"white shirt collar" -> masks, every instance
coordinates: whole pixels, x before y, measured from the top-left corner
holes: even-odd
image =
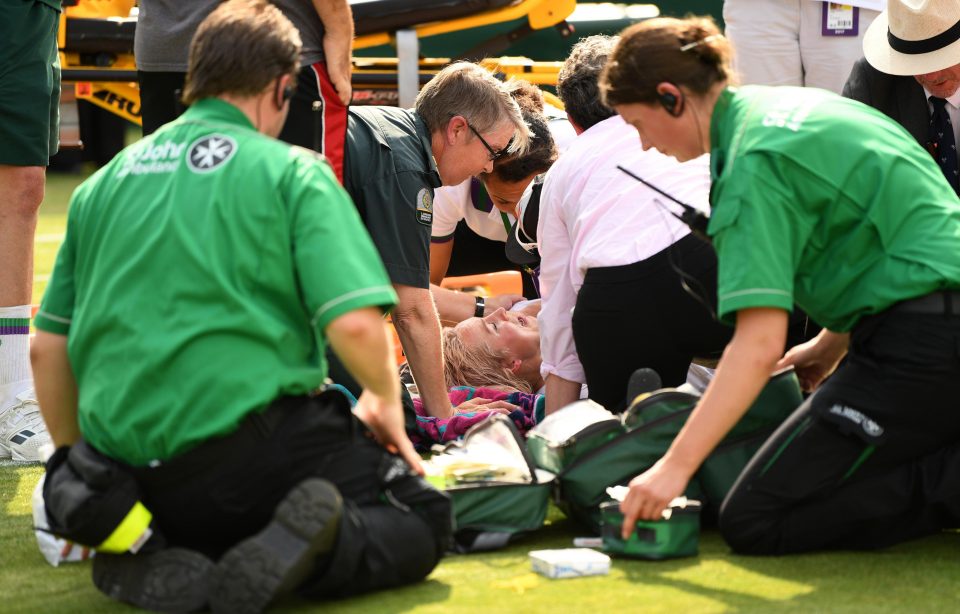
[[[953,94],[945,99],[950,105],[956,108],[960,109],[960,87]],[[929,100],[932,95],[925,87],[923,88],[925,95],[926,99],[929,105]]]

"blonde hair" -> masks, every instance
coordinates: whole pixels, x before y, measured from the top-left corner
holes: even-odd
[[[533,391],[530,383],[504,366],[502,362],[506,355],[497,353],[483,343],[472,346],[465,344],[454,327],[445,327],[442,336],[445,380],[447,387],[462,386],[502,388],[529,393]]]
[[[456,62],[445,67],[423,87],[416,98],[415,109],[431,133],[442,130],[454,115],[463,116],[479,133],[490,132],[506,122],[514,127],[515,133],[507,152],[518,155],[525,153],[529,142],[529,130],[523,119],[520,108],[507,87],[489,72],[478,65],[470,62]]]
[[[182,102],[189,105],[201,99],[230,94],[241,96],[253,96],[259,94],[275,79],[284,75],[297,75],[301,43],[299,32],[277,7],[265,0],[230,0],[218,6],[200,25],[191,42]]]

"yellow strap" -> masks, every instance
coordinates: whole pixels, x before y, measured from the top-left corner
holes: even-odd
[[[123,553],[128,551],[143,535],[148,528],[152,518],[152,514],[139,500],[134,505],[123,520],[111,534],[95,550],[110,553]]]

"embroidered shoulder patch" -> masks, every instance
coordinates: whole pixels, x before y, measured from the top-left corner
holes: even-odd
[[[433,194],[431,190],[427,188],[423,188],[417,193],[416,206],[416,218],[419,223],[426,225],[432,225],[432,216]]]

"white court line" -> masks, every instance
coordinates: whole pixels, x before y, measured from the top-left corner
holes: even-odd
[[[65,234],[63,233],[52,233],[48,234],[35,235],[35,242],[40,243],[50,243],[61,242],[64,240]]]
[[[35,461],[15,461],[11,459],[0,459],[0,468],[7,467],[18,467],[35,466],[39,466],[39,463]]]

